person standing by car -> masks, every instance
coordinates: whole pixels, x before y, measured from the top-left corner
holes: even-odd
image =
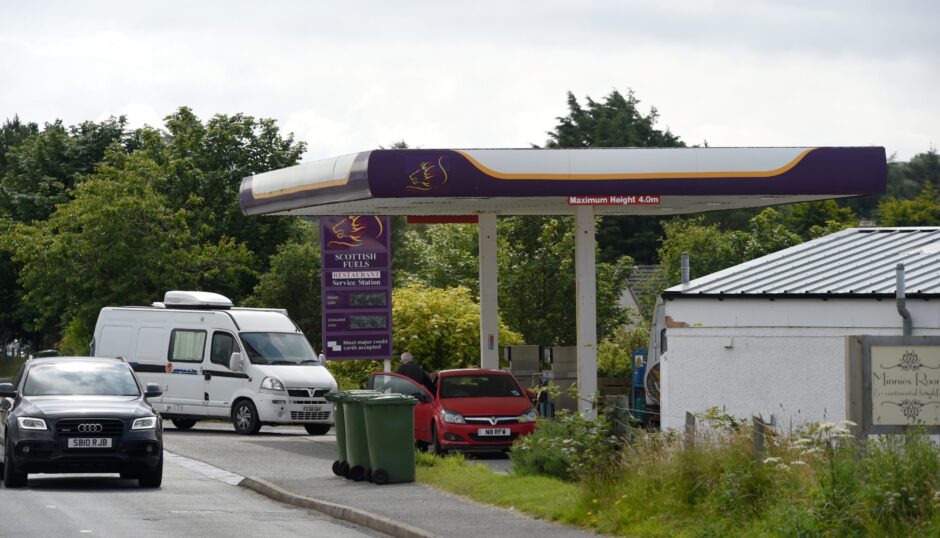
[[[413,355],[409,352],[404,352],[401,356],[401,363],[396,372],[397,373],[408,377],[419,383],[430,390],[431,390],[431,381],[429,377],[422,367],[413,361]]]

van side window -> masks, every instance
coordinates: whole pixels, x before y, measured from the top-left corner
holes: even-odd
[[[240,351],[233,336],[229,333],[217,332],[213,334],[211,346],[210,359],[211,363],[221,365],[227,368],[229,365],[230,358],[233,352]]]
[[[202,362],[204,354],[206,340],[207,336],[206,331],[200,330],[196,330],[174,329],[171,334],[169,348],[168,360],[172,362]]]

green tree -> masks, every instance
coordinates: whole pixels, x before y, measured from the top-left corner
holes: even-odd
[[[64,328],[64,339],[71,351],[82,350],[90,339],[98,312],[106,305],[148,304],[167,290],[201,288],[205,283],[242,282],[255,276],[250,271],[252,253],[244,246],[226,237],[214,244],[199,241],[188,228],[185,212],[172,210],[153,186],[162,179],[163,170],[159,165],[137,153],[126,159],[120,167],[105,165],[90,179],[76,188],[74,200],[59,206],[48,220],[18,226],[10,239],[16,252],[14,260],[21,265],[20,280],[26,291],[24,300],[37,309],[36,325],[52,336]]]
[[[641,306],[646,317],[651,314],[653,304],[662,290],[681,282],[681,255],[684,251],[690,255],[690,278],[695,279],[800,243],[802,239],[799,235],[789,230],[782,215],[774,208],[766,208],[750,220],[746,230],[723,230],[715,224],[705,224],[704,217],[678,218],[664,222],[665,235],[659,253],[661,264],[654,277],[655,293],[645,294],[641,297]]]
[[[573,219],[569,217],[500,218],[498,233],[500,245],[498,260],[499,270],[499,295],[500,309],[509,326],[523,335],[527,343],[543,345],[573,345],[576,341],[575,274],[575,257]],[[598,339],[603,339],[628,320],[628,314],[618,302],[627,278],[633,266],[633,260],[625,256],[612,263],[600,262],[596,264],[596,294]]]
[[[638,107],[640,102],[635,96],[633,91],[629,89],[626,97],[615,89],[601,103],[586,97],[586,106],[582,106],[572,92],[568,92],[569,115],[557,118],[559,123],[551,133],[545,147],[556,148],[640,147],[680,147],[685,145],[667,129],[664,131],[654,128],[659,116],[656,107],[652,107],[647,115],[641,113]]]
[[[940,199],[938,199],[938,190],[930,183],[925,183],[920,193],[915,198],[908,200],[901,200],[891,197],[887,198],[880,203],[878,208],[879,222],[880,226],[935,226],[940,225]]]
[[[813,230],[823,230],[836,231],[858,225],[858,220],[853,210],[848,207],[842,207],[833,199],[814,202],[805,202],[792,205],[786,210],[784,220],[786,225],[789,230],[796,233],[805,239],[810,239],[819,236],[813,234]]]
[[[286,308],[291,317],[303,331],[315,349],[320,350],[322,338],[321,315],[321,264],[318,233],[314,226],[299,220],[298,224],[302,229],[296,238],[280,245],[276,254],[271,258],[270,269],[260,278],[251,295],[245,302],[247,306],[274,308]]]
[[[138,142],[146,154],[163,166],[166,172],[155,186],[167,198],[169,206],[178,209],[185,209],[190,228],[201,240],[216,244],[222,237],[231,237],[245,243],[254,256],[256,272],[264,272],[269,259],[296,228],[291,217],[269,218],[248,217],[242,214],[238,199],[241,182],[245,176],[296,165],[307,146],[302,142],[295,142],[292,134],[282,135],[274,120],[254,118],[243,114],[217,115],[204,123],[187,107],[182,107],[166,118],[166,137],[156,137],[145,132],[137,133]],[[251,287],[239,291],[233,298],[237,300],[247,295]]]
[[[659,113],[653,106],[645,116],[639,109],[640,102],[631,89],[626,95],[614,90],[600,102],[587,97],[583,106],[572,93],[568,92],[568,115],[557,118],[558,124],[550,133],[545,147],[554,148],[656,147],[685,147],[684,143],[669,131],[656,128]],[[650,217],[628,216],[606,216],[600,219],[597,230],[597,239],[600,246],[599,260],[614,264],[621,256],[628,255],[639,263],[651,264],[656,262],[656,251],[662,231],[659,219]]]
[[[395,265],[396,284],[404,284],[411,281],[434,287],[443,288],[462,286],[467,288],[476,296],[479,292],[479,247],[477,226],[472,224],[435,224],[406,230],[398,247],[397,259],[405,261],[407,265]]]
[[[4,175],[9,164],[7,155],[12,149],[17,147],[30,137],[34,136],[39,133],[38,125],[34,123],[23,123],[16,114],[12,119],[5,120],[0,130],[0,178]]]
[[[509,327],[522,334],[526,342],[544,345],[574,345],[576,338],[573,219],[566,217],[529,217],[525,218],[500,218],[498,222],[498,297],[501,314]],[[478,294],[478,231],[475,225],[433,225],[422,231],[408,231],[402,244],[411,269],[396,267],[398,281],[418,283],[424,286],[444,288],[459,286],[466,287],[474,296]],[[616,327],[627,321],[629,315],[618,303],[626,278],[634,265],[629,257],[624,257],[613,263],[600,262],[596,264],[597,284],[597,318],[599,339],[607,336]]]
[[[467,288],[459,287],[442,289],[410,284],[393,291],[393,348],[396,355],[405,351],[411,352],[428,371],[450,368],[480,366],[480,347],[479,306]],[[499,320],[499,340],[502,346],[523,343],[521,335],[510,330]]]
[[[0,180],[0,206],[17,222],[28,222],[47,219],[57,204],[65,203],[71,198],[74,187],[92,173],[110,146],[121,141],[124,133],[125,117],[107,119],[101,123],[87,122],[67,128],[59,121],[45,125],[44,129],[21,140],[18,144],[7,149],[5,155],[6,164],[4,173]],[[22,137],[24,129],[14,130],[13,138]]]

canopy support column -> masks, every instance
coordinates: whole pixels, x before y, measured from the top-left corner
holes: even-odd
[[[493,213],[484,213],[479,215],[478,227],[479,239],[479,265],[480,307],[480,339],[481,367],[485,369],[499,369],[498,344],[497,255],[497,216]]]
[[[575,243],[577,339],[578,405],[579,412],[586,418],[596,418],[596,413],[593,403],[597,390],[597,361],[595,237],[594,206],[577,206],[575,213]]]

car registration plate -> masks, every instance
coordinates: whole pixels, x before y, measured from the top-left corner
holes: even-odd
[[[510,436],[510,428],[478,428],[478,436]]]
[[[321,406],[317,405],[315,406],[304,406],[303,409],[304,412],[317,412],[321,411]]]
[[[112,438],[68,438],[68,448],[112,448]]]

